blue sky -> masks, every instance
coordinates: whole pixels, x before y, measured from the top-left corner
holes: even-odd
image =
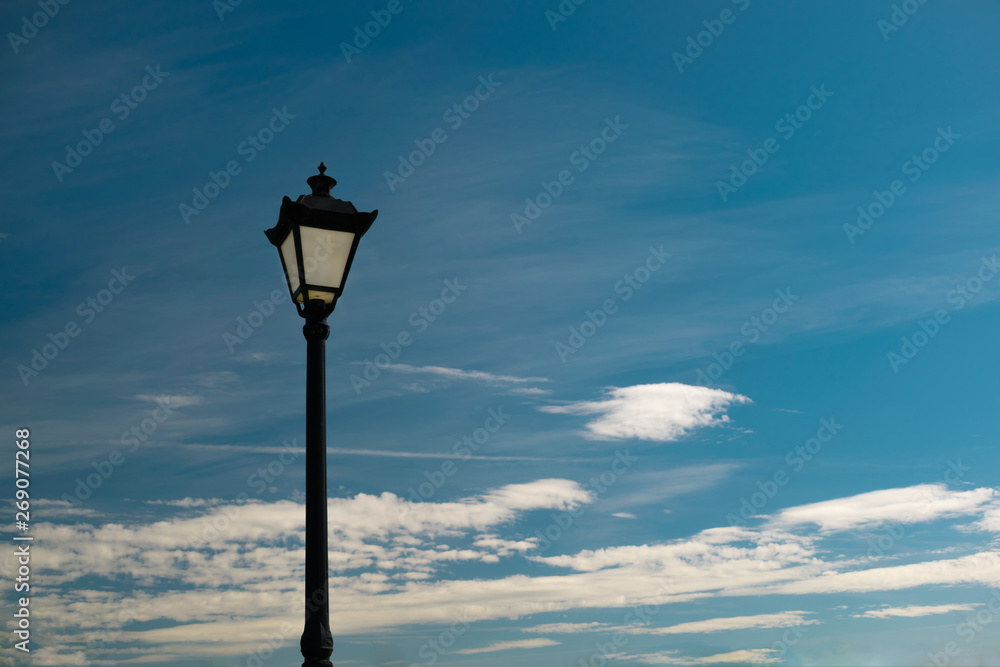
[[[137,664],[160,666],[297,664],[302,615],[305,345],[274,250],[262,232],[275,223],[282,196],[302,195],[321,160],[339,182],[332,194],[380,215],[361,244],[327,344],[332,657],[337,665],[929,665],[1000,664],[1000,471],[995,436],[998,305],[998,8],[990,2],[635,2],[347,3],[176,2],[169,5],[18,1],[4,5],[3,218],[0,229],[3,430],[31,429],[31,657],[5,632],[0,665]],[[2,560],[6,580],[16,576],[13,546]]]

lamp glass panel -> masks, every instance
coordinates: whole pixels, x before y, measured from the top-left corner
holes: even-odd
[[[300,228],[306,284],[338,289],[342,287],[344,275],[355,234],[348,232],[320,229],[304,226]],[[317,293],[314,298],[326,298],[323,294]]]
[[[294,231],[290,231],[282,243],[280,249],[283,261],[287,271],[287,279],[289,283],[290,290],[293,294],[299,288],[300,282],[300,278],[298,274],[298,269],[294,241]]]

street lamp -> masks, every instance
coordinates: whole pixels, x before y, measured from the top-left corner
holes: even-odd
[[[360,239],[375,220],[378,211],[360,212],[349,202],[333,198],[329,193],[337,180],[325,175],[326,167],[321,162],[318,174],[306,179],[313,194],[300,196],[296,202],[284,196],[277,224],[265,232],[271,243],[277,247],[293,301],[300,316],[304,318],[303,334],[307,341],[306,416],[305,628],[299,644],[305,660],[302,667],[332,667],[333,640],[329,625],[328,554],[325,397],[325,342],[330,332],[326,321],[342,293]]]

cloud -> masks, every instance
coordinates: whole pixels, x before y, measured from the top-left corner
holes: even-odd
[[[925,522],[940,518],[972,514],[982,511],[985,505],[997,496],[996,490],[989,488],[983,488],[967,491],[950,491],[945,484],[923,484],[908,487],[881,490],[785,509],[778,514],[776,521],[785,526],[808,523],[817,524],[822,531],[836,531],[875,526],[886,522],[909,523]]]
[[[917,617],[929,615],[949,613],[953,611],[974,611],[977,605],[971,604],[947,604],[945,605],[939,605],[896,607],[891,607],[875,610],[869,610],[859,614],[852,614],[852,617],[861,618]]]
[[[37,615],[51,627],[62,627],[63,647],[53,647],[52,664],[85,648],[87,641],[103,628],[122,628],[122,609],[128,609],[127,620],[115,645],[127,647],[117,657],[125,661],[140,651],[167,663],[185,657],[234,655],[257,648],[261,638],[284,624],[301,631],[301,605],[303,506],[289,501],[216,504],[216,499],[189,498],[173,503],[143,505],[184,514],[155,522],[57,525],[43,522],[35,526],[39,541],[60,546],[40,554],[32,561],[52,589],[36,598]],[[331,587],[337,590],[339,611],[333,620],[341,634],[389,626],[450,621],[461,606],[476,618],[506,615],[531,602],[526,577],[512,577],[513,586],[425,581],[456,563],[491,562],[534,548],[534,540],[508,540],[490,531],[534,510],[572,510],[592,498],[582,486],[571,480],[545,479],[504,486],[454,502],[411,503],[390,493],[329,499]],[[128,582],[124,591],[90,590],[74,584],[83,580]]]
[[[197,507],[207,507],[219,505],[230,502],[230,501],[218,498],[196,498],[186,497],[182,499],[168,500],[148,500],[144,501],[145,504],[156,505],[165,505],[190,508]]]
[[[83,507],[77,507],[68,501],[64,500],[46,499],[39,498],[31,501],[37,511],[37,517],[46,518],[49,513],[47,509],[54,509],[59,517],[75,516],[82,517],[96,517],[102,514],[95,509]]]
[[[930,585],[978,584],[1000,588],[1000,553],[991,550],[952,559],[933,560],[890,567],[874,568],[845,572],[828,571],[817,576],[783,584],[766,591],[781,594],[844,593],[850,592],[857,593],[907,589]]]
[[[662,383],[608,389],[603,400],[571,403],[567,405],[540,407],[541,411],[554,414],[596,414],[601,416],[585,425],[590,439],[613,440],[629,438],[669,442],[678,440],[698,428],[714,426],[729,422],[729,416],[719,414],[731,405],[752,402],[747,397],[716,389],[673,383]]]
[[[522,378],[514,376],[500,375],[479,371],[468,371],[459,369],[436,366],[414,366],[406,364],[388,364],[382,368],[402,373],[430,375],[452,380],[475,380],[494,384],[507,383],[520,383],[549,382],[549,379],[541,377],[532,377]]]
[[[587,633],[593,632],[599,630],[604,632],[613,627],[611,624],[599,622],[588,622],[586,623],[557,623],[545,624],[532,627],[522,628],[523,632],[542,634],[560,634]]]
[[[519,618],[572,611],[670,605],[721,598],[898,590],[930,585],[1000,585],[1000,553],[984,552],[948,559],[929,560],[892,567],[871,567],[871,560],[835,558],[809,523],[783,525],[766,516],[758,527],[715,527],[663,543],[625,545],[546,556],[538,554],[531,517],[548,522],[552,513],[571,510],[596,500],[585,488],[572,480],[552,478],[502,486],[450,502],[409,502],[391,493],[329,499],[331,589],[336,590],[338,603],[330,619],[339,637],[377,633],[387,628],[447,625],[459,617],[472,621]],[[60,630],[51,650],[70,656],[103,628],[121,627],[123,610],[130,610],[113,654],[104,657],[122,661],[155,654],[161,662],[201,656],[237,655],[256,648],[261,637],[286,623],[300,631],[304,516],[303,505],[288,501],[239,503],[193,498],[170,504],[144,504],[136,517],[89,524],[36,523],[35,535],[50,546],[31,561],[48,587],[32,600],[41,626]],[[804,610],[690,621],[663,627],[624,625],[622,629],[632,634],[666,635],[760,629],[815,623]],[[631,658],[645,664],[703,664],[724,658],[687,657],[672,652]],[[605,631],[610,625],[555,623],[524,630],[537,634]],[[508,574],[457,578],[454,571],[503,561]],[[772,657],[759,651],[741,654],[743,662],[765,663]],[[149,523],[147,511],[157,511],[161,519]]]
[[[617,657],[622,660],[630,660],[644,664],[657,665],[693,665],[742,663],[749,664],[775,664],[783,660],[781,652],[773,649],[748,649],[702,657],[688,657],[679,655],[678,651],[669,651],[632,655],[619,654]]]
[[[516,649],[537,648],[541,647],[558,645],[560,643],[549,639],[540,638],[534,639],[503,641],[498,641],[484,647],[457,650],[452,652],[459,654],[467,655]]]
[[[805,618],[811,612],[799,611],[790,611],[777,613],[711,619],[690,622],[659,628],[645,628],[639,631],[640,634],[652,634],[656,635],[694,633],[709,633],[740,629],[789,627],[815,624],[820,621]]]
[[[416,459],[455,459],[459,456],[455,453],[437,452],[418,452],[351,448],[327,447],[328,454],[393,458]],[[213,444],[180,444],[179,447],[217,452],[237,452],[241,454],[255,453],[260,454],[279,454],[287,452],[301,455],[306,451],[304,447],[227,445]],[[543,457],[512,455],[502,455],[492,456],[461,454],[461,460],[560,462],[599,462],[605,459],[568,457]]]
[[[684,623],[663,627],[651,627],[636,625],[613,626],[605,623],[562,623],[542,625],[524,629],[525,632],[545,634],[562,634],[599,632],[606,633],[623,632],[628,634],[639,635],[701,634],[743,629],[788,627],[817,624],[818,620],[806,618],[812,612],[800,611],[788,611],[778,613],[708,619]]]
[[[610,515],[617,518],[630,519],[637,519],[637,516],[635,514],[624,512],[615,512]]]
[[[172,408],[186,407],[199,404],[201,401],[200,397],[187,395],[173,395],[163,394],[157,395],[142,394],[134,396],[134,398],[141,401],[165,405]]]
[[[683,466],[665,470],[631,473],[627,490],[602,500],[601,508],[606,511],[617,510],[662,503],[674,497],[703,490],[721,484],[739,465],[731,463],[712,463],[714,464]]]
[[[970,528],[991,532],[1000,532],[1000,502],[994,501],[984,512],[981,519],[971,524]]]

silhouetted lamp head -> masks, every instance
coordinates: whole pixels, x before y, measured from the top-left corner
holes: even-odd
[[[325,174],[326,166],[321,162],[318,174],[306,179],[313,193],[301,196],[294,203],[287,195],[283,199],[277,224],[265,232],[271,243],[278,248],[291,296],[300,315],[304,317],[311,314],[325,315],[331,313],[343,291],[359,241],[377,217],[378,211],[360,212],[349,202],[333,198],[330,193],[337,180]]]

